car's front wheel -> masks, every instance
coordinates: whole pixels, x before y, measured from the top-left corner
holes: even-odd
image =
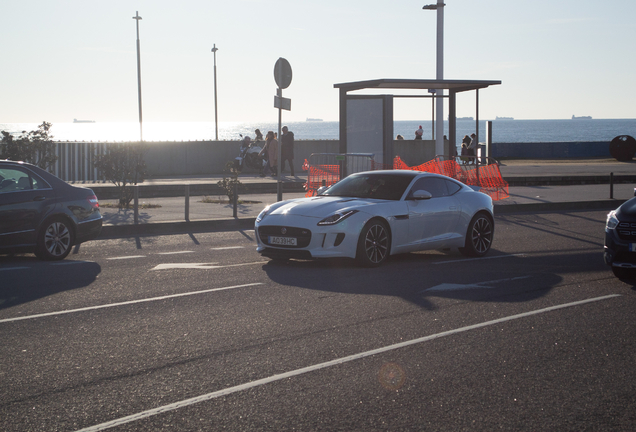
[[[363,228],[360,235],[357,248],[356,259],[361,266],[370,267],[376,267],[382,264],[388,258],[390,251],[390,242],[391,244],[390,234],[386,223],[380,220],[370,220]]]
[[[630,268],[616,267],[612,267],[613,272],[616,277],[622,280],[627,280],[636,279],[636,269]]]
[[[468,227],[464,247],[458,249],[464,255],[474,257],[483,257],[489,250],[493,241],[494,231],[494,225],[490,216],[484,213],[479,213],[473,217]]]
[[[43,260],[63,260],[70,252],[73,244],[74,236],[72,228],[68,222],[63,218],[58,217],[46,221],[38,235],[37,243],[35,253],[37,257]]]

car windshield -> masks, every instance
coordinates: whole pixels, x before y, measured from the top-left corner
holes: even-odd
[[[324,196],[331,196],[378,199],[389,200],[399,200],[412,180],[411,176],[400,175],[394,174],[364,173],[362,174],[354,174],[345,178],[319,195]]]

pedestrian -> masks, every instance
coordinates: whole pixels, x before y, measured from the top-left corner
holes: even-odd
[[[404,137],[400,134],[398,134],[396,138],[398,140],[404,140]]]
[[[281,149],[281,172],[283,172],[285,168],[285,162],[288,161],[289,163],[291,176],[295,176],[293,163],[294,153],[294,136],[293,132],[289,131],[287,126],[282,126]]]
[[[415,139],[417,140],[421,140],[423,136],[424,131],[423,130],[422,126],[420,124],[419,129],[418,128],[415,132]]]
[[[476,154],[477,144],[477,138],[475,134],[476,133],[472,133],[470,137],[471,139],[469,144],[467,148],[468,148],[468,153],[470,157],[471,155],[471,161],[476,163],[476,157],[475,159]]]
[[[263,136],[260,130],[258,129],[256,129],[255,132],[255,141],[263,141]]]
[[[278,142],[275,138],[275,135],[273,131],[268,131],[266,135],[266,142],[263,148],[259,154],[259,156],[266,154],[267,159],[267,163],[265,166],[264,171],[262,176],[269,175],[276,177],[277,168],[278,148]]]

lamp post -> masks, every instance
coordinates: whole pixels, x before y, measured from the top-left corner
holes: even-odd
[[[144,142],[143,141],[142,115],[142,107],[141,84],[140,59],[140,50],[139,27],[139,21],[143,18],[138,15],[138,11],[136,11],[136,16],[131,17],[136,20],[136,32],[137,40],[136,38],[137,61],[138,89],[138,102],[139,112],[140,134],[140,141]]]
[[[211,50],[214,56],[214,96],[215,118],[215,138],[217,142],[219,140],[218,133],[218,124],[217,101],[217,84],[216,61],[216,53],[218,49],[214,43],[212,50],[211,48]]]
[[[423,10],[437,10],[437,38],[436,61],[436,80],[440,81],[443,80],[443,9],[445,5],[442,0],[438,0],[437,4],[424,5]],[[443,98],[444,90],[440,89],[436,95],[437,127],[437,135],[435,139],[436,144],[435,145],[436,154],[440,155],[444,155],[443,134],[444,130],[443,119]]]

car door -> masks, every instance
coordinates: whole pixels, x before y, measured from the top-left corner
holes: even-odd
[[[454,236],[453,232],[458,220],[461,209],[460,201],[452,194],[445,179],[441,177],[427,176],[419,179],[415,182],[407,196],[407,201],[409,209],[409,236],[414,249],[429,249],[444,246],[445,241]],[[418,191],[426,191],[432,196],[428,199],[413,199],[413,194]]]
[[[53,204],[55,195],[50,185],[38,176],[25,169],[0,165],[0,248],[8,248],[18,246],[26,246],[35,244],[36,230],[42,218],[46,215]]]

